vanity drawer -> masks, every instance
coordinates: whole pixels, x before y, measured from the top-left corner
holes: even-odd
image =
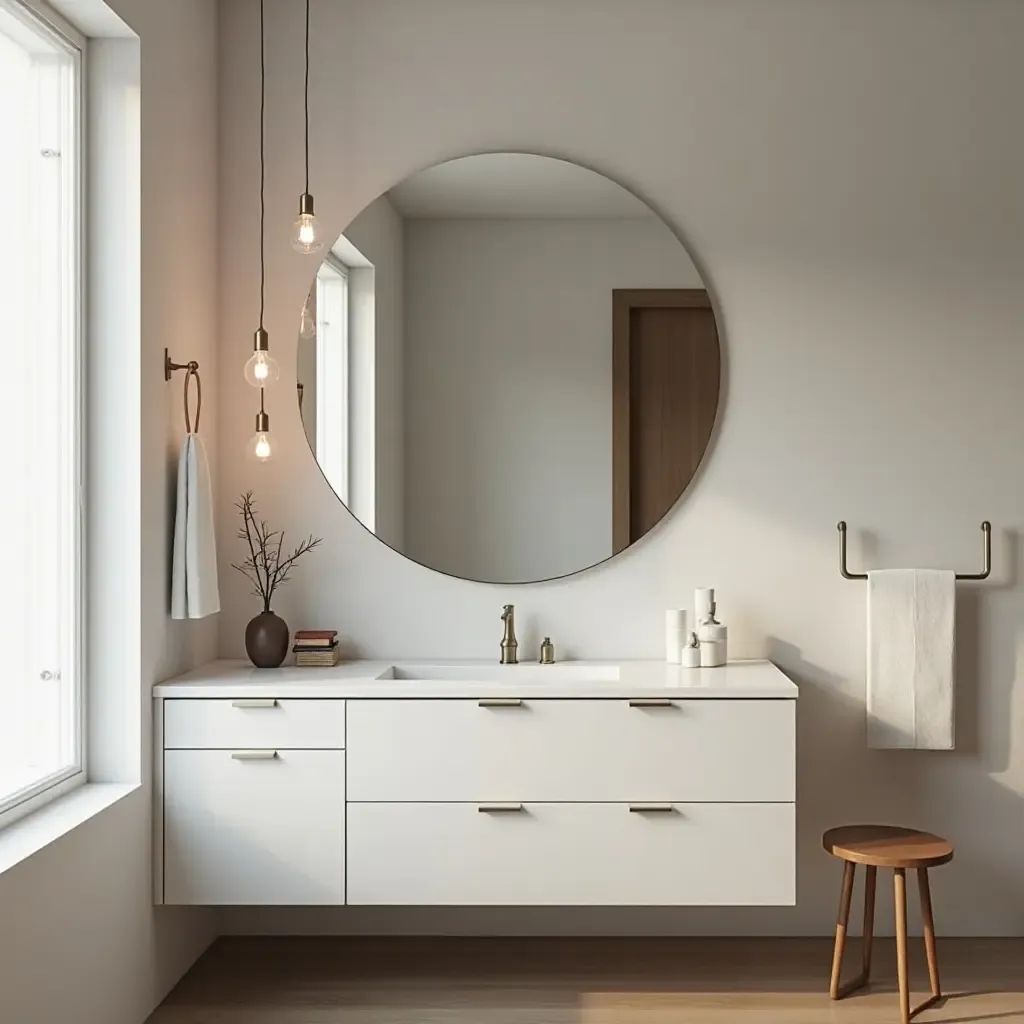
[[[632,706],[627,699],[525,700],[520,704],[490,705],[483,701],[460,700],[354,700],[348,702],[348,799],[356,801],[619,801],[638,800],[788,802],[795,799],[795,701],[786,700],[681,700],[653,706]]]
[[[245,750],[181,749],[164,751],[164,903],[186,905],[335,905],[344,903],[345,855],[344,751],[338,750]]]
[[[792,905],[795,901],[795,813],[793,804],[683,804],[631,811],[628,804],[531,804],[486,810],[475,804],[441,803],[407,804],[349,803],[347,810],[347,896],[351,905]]]
[[[168,699],[164,701],[164,749],[187,748],[208,749],[249,748],[316,749],[342,749],[345,745],[345,700],[252,698],[231,698],[227,699]]]

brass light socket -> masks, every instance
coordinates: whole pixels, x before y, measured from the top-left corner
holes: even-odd
[[[269,416],[265,411],[261,410],[256,416],[256,424],[255,428],[257,433],[269,431]]]
[[[300,215],[314,215],[314,197],[308,193],[303,193],[300,197],[299,211]]]
[[[254,334],[254,351],[269,351],[269,337],[268,333],[264,328],[260,327]]]

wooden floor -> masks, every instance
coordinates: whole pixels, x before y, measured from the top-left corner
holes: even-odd
[[[150,1024],[671,1024],[889,1024],[898,1020],[892,942],[878,939],[875,955],[877,980],[870,990],[833,1004],[827,996],[832,943],[816,939],[427,939],[223,938],[206,953],[150,1019]],[[1024,940],[940,940],[939,955],[948,999],[916,1020],[952,1024],[1024,1020]],[[920,949],[912,962],[915,993],[926,992],[927,978]],[[852,940],[847,956],[851,972],[857,967],[858,944]]]

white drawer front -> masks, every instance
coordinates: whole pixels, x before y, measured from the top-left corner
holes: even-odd
[[[340,749],[345,746],[345,700],[334,700],[254,698],[228,699],[169,699],[164,701],[164,748],[232,749],[237,748]]]
[[[678,700],[667,706],[633,707],[625,700],[525,700],[520,706],[481,706],[477,700],[354,700],[348,702],[348,798],[357,801],[617,801],[640,800],[786,802],[795,800],[795,702],[786,700]]]
[[[209,905],[333,905],[344,903],[345,853],[344,752],[323,750],[238,750],[166,750],[164,756],[164,901],[168,904]]]
[[[358,804],[348,804],[348,904],[357,905],[792,905],[795,901],[795,813],[793,804],[678,804],[670,811],[631,812],[626,804],[525,804],[523,810],[482,811],[475,804]]]

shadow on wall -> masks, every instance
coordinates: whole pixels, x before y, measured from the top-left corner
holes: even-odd
[[[865,704],[843,692],[842,680],[803,659],[799,650],[778,638],[769,638],[769,657],[800,686],[797,734],[798,892],[827,892],[832,885],[838,899],[840,875],[835,860],[824,855],[819,840],[827,828],[846,823],[869,822],[899,824],[936,832],[953,841],[957,854],[951,865],[933,871],[939,932],[943,921],[979,916],[976,906],[1024,908],[1024,888],[1013,870],[1014,853],[1011,841],[999,842],[1000,822],[1015,828],[1024,813],[1024,800],[992,778],[966,780],[956,765],[977,756],[979,618],[978,589],[962,587],[958,596],[957,713],[967,728],[964,746],[954,751],[867,750]],[[892,934],[893,901],[881,877],[876,928],[880,934]],[[1012,678],[1000,680],[998,712],[1009,722]],[[956,872],[960,908],[944,901],[944,883]],[[918,909],[910,907],[915,929],[919,934]]]

